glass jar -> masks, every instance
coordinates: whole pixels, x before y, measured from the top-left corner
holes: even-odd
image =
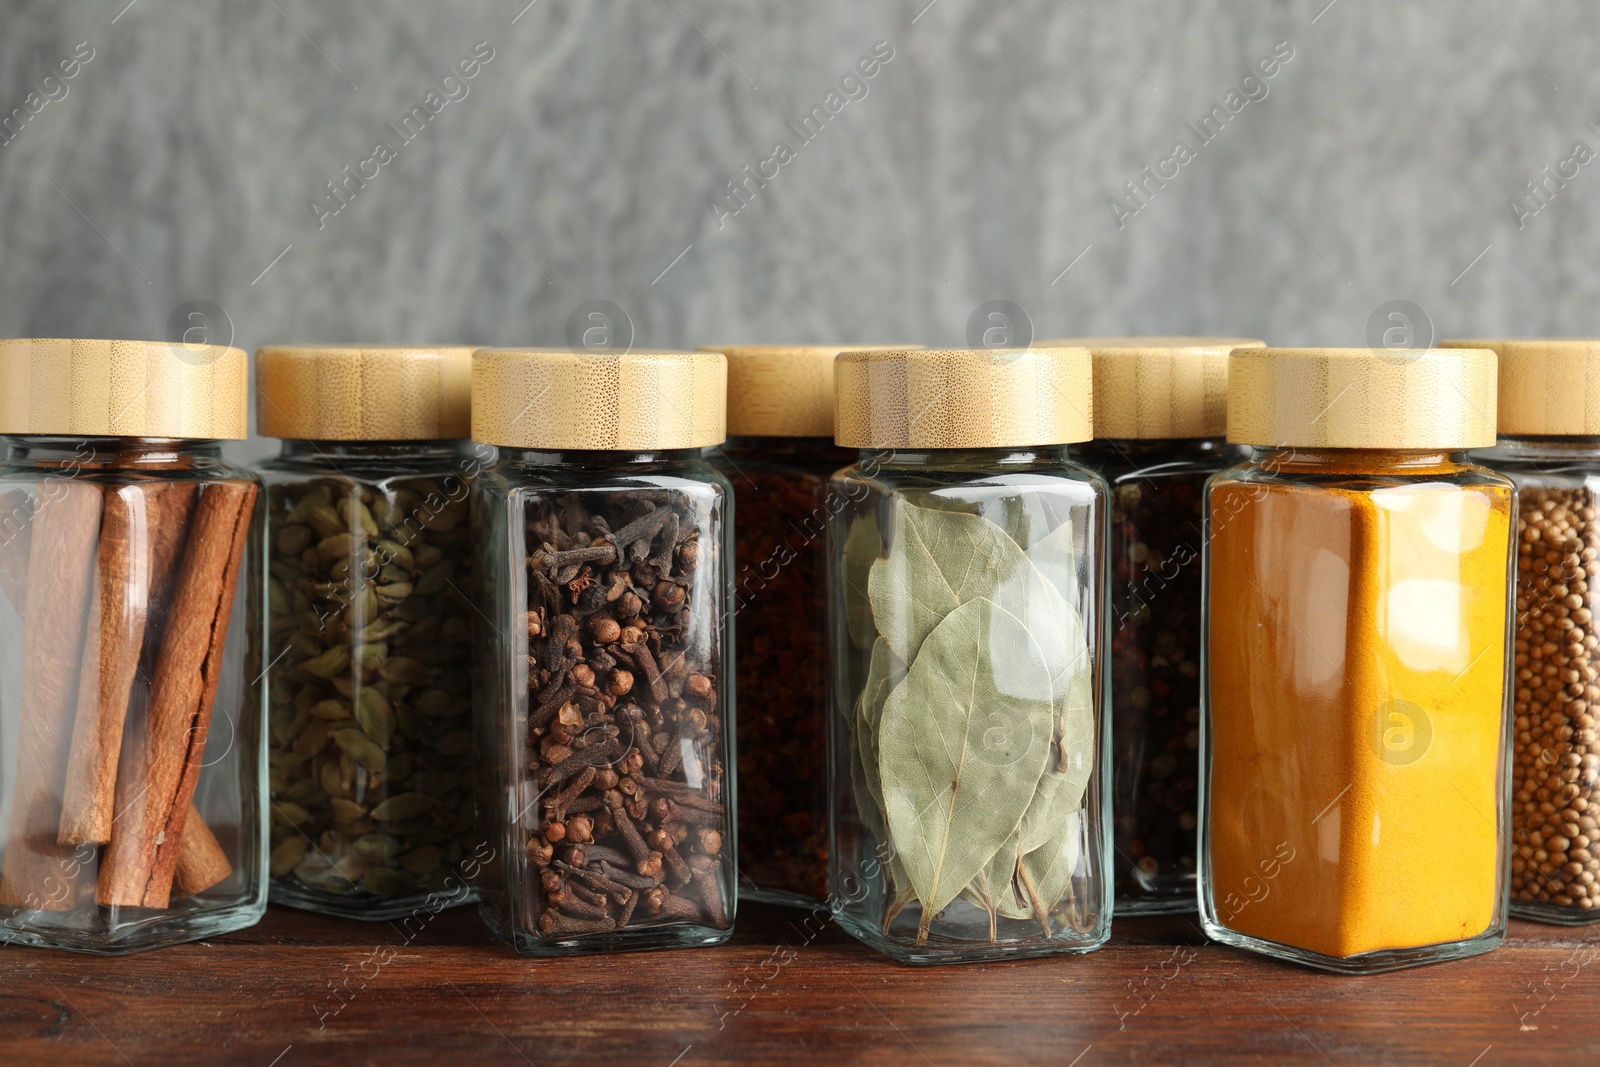
[[[1245,459],[1248,451],[1225,443],[1227,358],[1233,347],[1265,347],[1259,340],[1131,337],[1065,341],[1091,349],[1094,369],[1096,440],[1077,454],[1081,462],[1106,478],[1112,487],[1109,551],[1111,574],[1109,598],[1113,832],[1116,911],[1123,914],[1193,911],[1196,905],[1199,719],[1199,661],[1202,609],[1203,488],[1208,477]]]
[[[254,569],[246,550],[259,488],[253,475],[224,461],[218,441],[246,436],[247,360],[244,351],[217,346],[94,340],[0,340],[0,432],[7,435],[7,458],[0,470],[0,818],[0,940],[111,956],[204,938],[254,925],[264,912],[259,663],[260,598],[240,589]]]
[[[1110,929],[1109,806],[1101,770],[1107,750],[1101,665],[1107,488],[1102,478],[1066,460],[1062,445],[1091,437],[1089,354],[1083,349],[845,353],[836,362],[837,441],[861,450],[860,462],[835,474],[831,490],[841,505],[829,522],[830,676],[830,903],[837,922],[865,944],[903,963],[944,963],[1089,951],[1106,941]]]
[[[494,932],[523,954],[539,956],[718,944],[732,933],[736,885],[734,802],[730,487],[699,451],[724,440],[726,362],[719,353],[479,350],[473,361],[473,438],[499,448],[498,459],[478,478],[472,494],[481,612],[475,646],[480,680],[475,715],[480,767],[479,811],[495,853],[480,881],[481,914]]]
[[[258,465],[266,485],[265,553],[268,560],[268,754],[271,807],[270,887],[273,902],[353,918],[381,921],[470,900],[469,879],[487,844],[475,838],[469,649],[471,645],[469,483],[481,461],[469,441],[470,347],[268,346],[257,352],[258,431],[285,440],[280,455]]]
[[[727,346],[702,349],[722,352],[728,360],[728,442],[708,455],[733,486],[736,506],[734,610],[743,635],[735,673],[741,706],[738,718],[740,891],[746,898],[813,907],[827,896],[827,853],[825,529],[830,507],[827,479],[856,456],[833,443],[833,361],[839,346]]]
[[[1230,357],[1228,437],[1255,446],[1250,462],[1213,477],[1207,491],[1207,630],[1203,655],[1201,915],[1207,935],[1225,943],[1336,972],[1367,973],[1477,954],[1498,945],[1506,927],[1507,823],[1507,668],[1513,491],[1510,480],[1468,461],[1467,450],[1494,440],[1495,364],[1493,352],[1238,349]]]
[[[1480,458],[1517,484],[1518,502],[1513,706],[1510,907],[1513,916],[1551,923],[1576,924],[1600,921],[1600,751],[1592,703],[1600,699],[1600,632],[1595,619],[1600,599],[1600,415],[1581,386],[1600,374],[1600,345],[1592,341],[1450,341],[1452,347],[1492,347],[1500,358],[1499,446]]]

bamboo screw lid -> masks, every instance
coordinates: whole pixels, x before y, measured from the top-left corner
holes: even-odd
[[[614,351],[577,349],[478,349],[472,360],[472,438],[496,446],[544,449],[633,451],[708,447],[725,441],[727,362],[722,353],[645,350]]]
[[[1263,447],[1414,449],[1465,449],[1492,445],[1495,439],[1496,359],[1492,351],[1476,349],[1417,349],[1400,360],[1393,351],[1369,349],[1299,349],[1239,348],[1231,352],[1229,366],[1227,439],[1232,442]]]
[[[149,341],[71,339],[0,339],[0,433],[26,435],[115,436],[203,439],[241,439],[247,436],[248,358],[243,350],[232,347]]]
[[[1566,339],[1525,339],[1521,340],[1461,340],[1442,343],[1444,347],[1492,349],[1499,356],[1498,405],[1498,429],[1501,434],[1520,436],[1600,436],[1600,340]]]
[[[271,345],[257,349],[257,429],[262,435],[288,439],[378,441],[460,439],[470,434],[471,346],[455,346]]]
[[[1265,342],[1258,339],[1247,338],[1191,336],[1151,336],[1065,338],[1040,342],[1044,346],[1086,347],[1091,350],[1121,348],[1202,348],[1219,347],[1229,350],[1236,347],[1265,347]]]
[[[729,435],[789,437],[831,437],[833,433],[834,359],[841,352],[873,346],[803,345],[710,345],[699,348],[703,352],[722,352],[728,360],[727,431]]]
[[[1090,353],[1081,347],[955,350],[882,350],[846,352],[837,357],[835,368],[835,440],[840,446],[853,448],[940,449],[1043,446],[1085,441],[1093,436]]]
[[[1234,338],[1127,337],[1123,338],[1087,338],[1060,342],[1090,349],[1093,359],[1095,436],[1102,439],[1178,439],[1222,436],[1226,431],[1228,354],[1236,347],[1265,348],[1263,340]]]

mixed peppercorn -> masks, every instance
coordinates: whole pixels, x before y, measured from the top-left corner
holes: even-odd
[[[1150,478],[1134,473],[1118,481],[1112,495],[1112,631],[1111,654],[1115,890],[1119,905],[1157,909],[1193,905],[1196,849],[1202,587],[1199,553],[1204,484],[1208,471]]]

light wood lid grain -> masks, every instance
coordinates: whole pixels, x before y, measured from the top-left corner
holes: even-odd
[[[701,345],[700,352],[722,352],[728,360],[727,432],[732,435],[803,437],[831,437],[833,433],[834,359],[840,352],[884,346],[860,345]],[[922,346],[897,346],[916,349]]]
[[[1372,349],[1238,349],[1230,353],[1227,438],[1232,442],[1264,447],[1438,449],[1463,449],[1490,446],[1495,441],[1496,359],[1492,351],[1477,349],[1376,350]]]
[[[1093,356],[1095,436],[1102,439],[1167,439],[1217,437],[1226,433],[1227,357],[1234,347],[1265,348],[1264,341],[1238,338],[1127,337],[1123,338],[1086,338],[1063,343],[1088,348]]]
[[[1600,436],[1600,340],[1570,339],[1504,339],[1500,340],[1457,340],[1441,343],[1441,347],[1492,349],[1499,356],[1498,402],[1498,429],[1501,434],[1517,436]]]
[[[256,352],[257,431],[264,436],[305,440],[381,441],[463,439],[470,434],[471,346],[378,346],[342,345],[265,345]]]
[[[883,350],[843,352],[835,361],[835,441],[850,448],[939,449],[1046,446],[1090,440],[1093,434],[1090,353],[1081,347],[981,350]]]
[[[1206,348],[1219,347],[1229,350],[1236,347],[1267,347],[1261,339],[1247,338],[1191,336],[1135,336],[1118,337],[1089,337],[1046,340],[1038,343],[1043,346],[1085,347],[1091,350],[1121,348]]]
[[[84,339],[0,339],[0,434],[159,437],[198,439],[241,439],[247,437],[248,357],[243,350],[232,347],[148,341]]]
[[[625,352],[578,349],[479,349],[472,358],[472,438],[496,446],[544,449],[633,451],[707,447],[725,441],[727,362],[722,353],[631,349]]]

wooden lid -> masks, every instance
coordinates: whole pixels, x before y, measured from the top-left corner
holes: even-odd
[[[264,436],[305,440],[393,441],[467,438],[470,432],[471,364],[472,346],[455,346],[273,345],[260,347],[256,352],[257,431]]]
[[[1153,336],[1146,336],[1065,338],[1039,342],[1043,346],[1085,347],[1091,350],[1119,348],[1208,348],[1219,347],[1229,350],[1236,347],[1266,347],[1264,340],[1249,338],[1188,336]]]
[[[1105,439],[1162,439],[1218,437],[1226,433],[1227,357],[1234,347],[1265,348],[1263,341],[1238,338],[1087,338],[1069,343],[1090,349],[1093,358],[1095,437]]]
[[[1498,409],[1498,429],[1501,434],[1539,436],[1600,436],[1600,340],[1566,339],[1525,339],[1517,340],[1459,340],[1441,343],[1441,347],[1492,349],[1499,356]]]
[[[1230,442],[1266,447],[1285,446],[1316,448],[1464,449],[1489,446],[1495,442],[1496,360],[1493,351],[1468,349],[1377,350],[1373,349],[1238,349],[1230,354],[1227,437]]]
[[[111,436],[205,439],[242,439],[247,436],[248,358],[243,350],[232,347],[150,341],[76,339],[0,339],[0,433],[26,435]]]
[[[581,349],[478,349],[472,359],[472,439],[497,446],[561,450],[599,450],[626,451],[707,447],[725,441],[727,362],[722,353],[651,350],[610,351]]]
[[[835,440],[840,446],[853,448],[942,449],[1042,446],[1087,441],[1093,434],[1090,352],[1080,347],[1036,348],[1023,349],[935,350],[884,350],[843,352],[835,362]]]
[[[833,433],[834,359],[840,352],[873,346],[805,345],[702,345],[700,352],[722,352],[728,360],[727,431],[730,435],[803,437],[831,437]]]

